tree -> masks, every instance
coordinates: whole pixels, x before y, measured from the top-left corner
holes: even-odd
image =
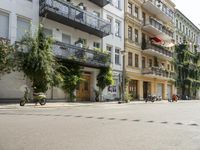
[[[14,67],[14,48],[10,43],[9,41],[4,39],[0,39],[0,75],[2,75],[6,73],[10,73],[11,71]]]
[[[106,86],[108,86],[114,83],[113,82],[113,81],[111,69],[110,67],[104,67],[100,68],[100,71],[97,77],[97,85],[99,88],[99,90],[101,97],[100,99],[102,100],[102,92]]]
[[[186,96],[192,97],[195,98],[196,96],[197,91],[200,87],[199,74],[200,71],[198,66],[199,56],[197,51],[193,52],[190,51],[189,48],[188,44],[186,42],[182,44],[176,46],[176,57],[175,61],[177,74],[177,78],[176,82],[177,87],[181,90],[180,92],[184,99],[186,98]]]
[[[59,84],[58,80],[61,80],[61,76],[59,74],[57,70],[59,65],[57,65],[56,59],[53,54],[52,49],[53,41],[51,37],[46,37],[43,32],[43,27],[39,25],[39,28],[35,36],[33,37],[28,34],[22,39],[19,45],[18,50],[19,51],[20,60],[19,66],[20,68],[24,73],[32,82],[32,87],[36,87],[35,92],[45,92],[47,91],[49,86],[55,84],[55,83]]]
[[[66,60],[62,60],[61,62],[63,67],[60,67],[59,71],[61,74],[63,79],[63,83],[62,81],[61,87],[64,91],[64,92],[69,94],[69,97],[70,101],[74,101],[75,96],[74,93],[75,90],[82,79],[81,78],[81,74],[80,65],[74,62],[71,62]]]

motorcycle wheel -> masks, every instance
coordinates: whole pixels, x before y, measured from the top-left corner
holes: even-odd
[[[27,101],[24,100],[20,101],[20,106],[24,106],[26,102]]]
[[[39,104],[40,102],[40,105],[45,105],[46,103],[46,99],[41,99],[43,100],[40,100]]]

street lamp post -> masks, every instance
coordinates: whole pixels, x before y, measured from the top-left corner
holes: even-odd
[[[122,71],[122,100],[120,101],[124,102],[125,100],[125,57],[126,53],[124,49],[123,51],[121,51],[122,56],[123,60]]]

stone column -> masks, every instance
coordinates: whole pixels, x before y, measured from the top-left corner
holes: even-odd
[[[143,100],[143,81],[142,80],[138,80],[138,86],[137,84],[138,88],[138,94],[139,100]]]
[[[167,81],[164,81],[163,86],[163,99],[166,100],[167,98]]]

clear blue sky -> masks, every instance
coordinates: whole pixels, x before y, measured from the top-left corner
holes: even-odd
[[[200,1],[198,0],[171,0],[176,4],[176,8],[178,9],[188,18],[199,28],[200,28]]]

